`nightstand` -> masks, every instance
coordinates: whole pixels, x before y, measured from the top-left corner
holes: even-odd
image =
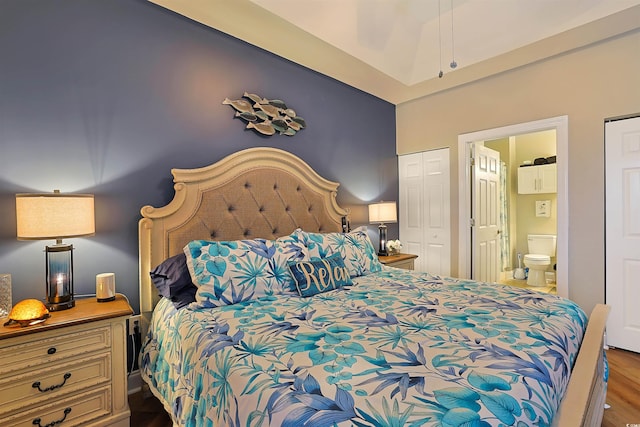
[[[414,269],[414,261],[418,255],[401,253],[397,255],[383,256],[378,256],[379,260],[382,264],[387,266],[412,270]]]
[[[29,327],[3,326],[5,319],[0,320],[0,402],[0,425],[23,426],[51,426],[59,424],[74,426],[109,426],[128,427],[130,415],[128,404],[126,369],[126,345],[127,331],[126,320],[133,312],[125,296],[118,294],[113,302],[97,303],[96,298],[78,299],[75,307],[67,310],[51,312],[51,317],[41,324]]]

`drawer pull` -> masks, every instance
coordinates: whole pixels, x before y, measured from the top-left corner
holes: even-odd
[[[53,427],[64,422],[67,416],[71,411],[71,407],[68,407],[64,409],[64,415],[62,419],[55,421],[45,425],[41,425],[41,419],[37,418],[32,421],[32,424],[41,427]]]
[[[47,350],[47,352],[50,356],[51,355],[55,354],[57,350],[55,347],[52,347]]]
[[[71,377],[71,373],[65,373],[63,377],[63,382],[60,384],[55,385],[44,388],[45,389],[40,388],[41,382],[37,381],[32,384],[32,388],[36,388],[41,392],[46,392],[54,390],[60,388],[65,385],[66,381]]]

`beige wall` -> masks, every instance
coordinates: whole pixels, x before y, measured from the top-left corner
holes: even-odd
[[[636,30],[623,36],[618,37],[472,83],[397,105],[397,152],[401,154],[445,147],[451,147],[451,224],[457,224],[458,212],[458,145],[457,138],[460,134],[565,115],[569,116],[568,193],[569,223],[568,238],[569,264],[568,268],[569,296],[588,311],[604,298],[604,200],[603,121],[607,118],[640,112],[640,31]],[[456,275],[458,231],[454,229],[452,233],[452,273]]]

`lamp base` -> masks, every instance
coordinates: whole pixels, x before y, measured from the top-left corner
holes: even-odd
[[[46,302],[47,308],[51,311],[60,311],[69,309],[75,306],[73,287],[73,246],[70,244],[64,244],[58,241],[56,245],[45,247],[46,259],[46,279],[47,283],[46,292]]]
[[[56,303],[48,302],[46,305],[49,311],[60,311],[72,308],[75,306],[75,301],[76,300],[72,299],[71,300],[63,302]]]
[[[388,256],[388,251],[386,247],[387,239],[387,226],[381,223],[379,226],[379,247],[378,256]]]

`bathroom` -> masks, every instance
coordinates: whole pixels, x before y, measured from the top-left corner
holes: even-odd
[[[484,145],[501,153],[500,157],[504,164],[503,168],[502,227],[501,233],[503,240],[500,283],[533,289],[544,292],[555,293],[555,255],[550,257],[548,266],[545,261],[533,271],[525,265],[524,258],[528,253],[528,235],[557,236],[557,194],[554,187],[557,180],[555,165],[536,168],[542,163],[552,164],[556,154],[556,134],[554,129],[489,141],[485,141]],[[539,169],[544,169],[546,181],[551,184],[551,188],[541,184],[541,179],[529,179],[524,176],[539,172],[543,172]],[[527,285],[527,280],[522,278],[523,271],[517,270],[520,265],[528,274],[533,274],[532,279],[539,275],[536,286]],[[520,168],[532,168],[521,172],[521,192],[532,192],[535,194],[518,194],[518,174]],[[528,182],[532,182],[532,190],[524,190]],[[517,259],[521,253],[521,262]],[[552,172],[552,177],[548,176]]]

